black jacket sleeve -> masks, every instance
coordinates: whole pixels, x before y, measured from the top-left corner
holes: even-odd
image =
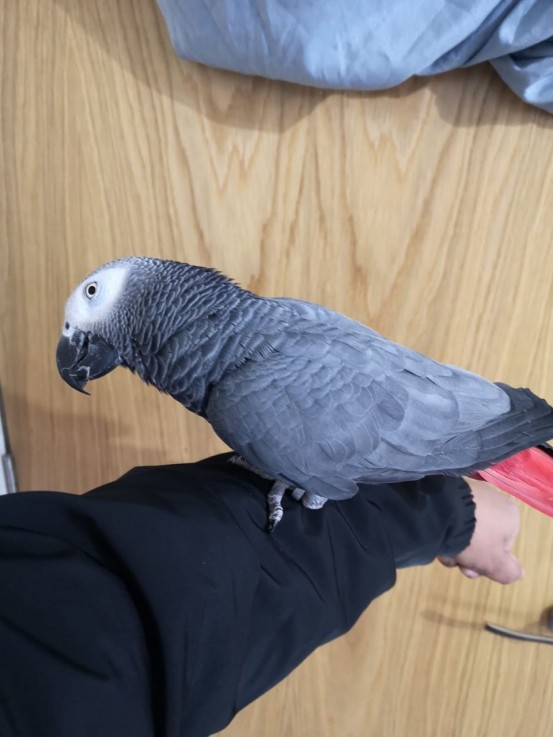
[[[134,469],[124,477],[83,496],[46,492],[18,494],[0,500],[0,735],[12,737],[205,737],[225,727],[237,711],[280,681],[317,647],[347,631],[373,599],[394,585],[397,567],[431,562],[438,554],[454,554],[468,546],[474,525],[474,509],[467,485],[462,480],[434,478],[408,484],[364,488],[353,500],[327,503],[321,511],[305,510],[293,500],[285,501],[285,516],[273,534],[266,533],[265,493],[270,483],[227,462],[225,455],[195,464]]]

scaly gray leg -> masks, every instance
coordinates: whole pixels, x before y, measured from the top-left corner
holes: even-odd
[[[265,472],[260,471],[257,467],[250,463],[241,456],[235,453],[228,461],[238,466],[254,473],[264,479],[274,481],[274,477],[264,473]]]

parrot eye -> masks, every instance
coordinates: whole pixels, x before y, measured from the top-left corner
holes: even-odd
[[[92,282],[88,284],[87,284],[85,288],[85,294],[88,299],[92,299],[95,295],[97,292],[97,282]]]

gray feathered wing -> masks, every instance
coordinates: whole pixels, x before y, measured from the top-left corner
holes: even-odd
[[[553,409],[529,392],[495,384],[467,371],[439,363],[385,339],[359,323],[317,305],[290,300],[275,300],[279,312],[278,329],[268,335],[265,348],[228,373],[211,394],[206,416],[222,439],[251,463],[274,476],[327,498],[342,499],[356,494],[358,483],[377,483],[408,480],[439,473],[461,475],[489,465],[553,436]]]

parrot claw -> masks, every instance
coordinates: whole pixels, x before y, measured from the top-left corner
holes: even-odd
[[[269,532],[273,532],[276,526],[282,518],[283,514],[282,499],[288,487],[284,482],[279,481],[275,481],[267,497],[268,505],[268,523],[267,528]]]

